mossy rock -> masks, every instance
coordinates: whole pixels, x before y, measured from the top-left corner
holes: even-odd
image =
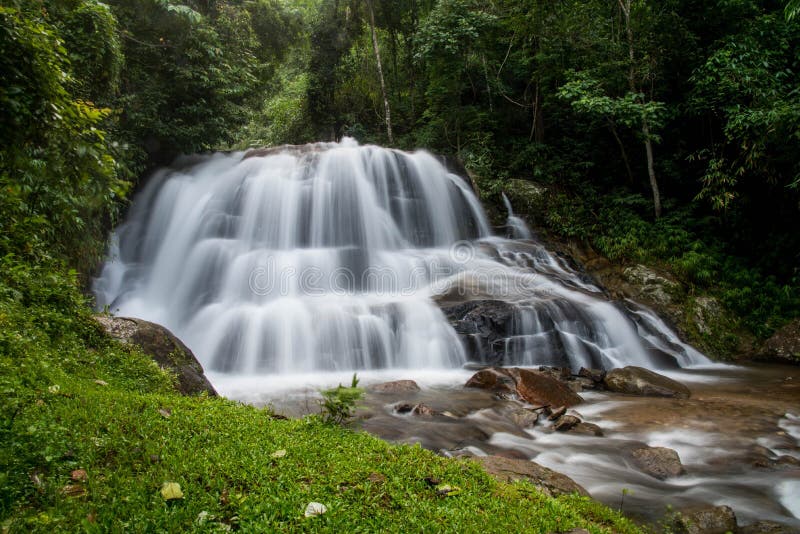
[[[164,369],[175,374],[177,391],[185,395],[196,395],[204,393],[210,396],[217,396],[216,392],[204,374],[203,368],[189,348],[165,327],[142,319],[117,317],[97,314],[96,319],[111,337],[121,342],[136,345]]]

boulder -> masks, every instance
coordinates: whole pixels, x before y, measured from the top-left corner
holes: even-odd
[[[412,380],[396,380],[372,385],[367,388],[369,391],[377,393],[407,393],[420,391],[420,388],[416,382]]]
[[[589,496],[587,491],[568,477],[528,460],[508,458],[497,456],[472,457],[472,460],[479,462],[485,471],[497,479],[506,482],[511,482],[519,480],[524,480],[529,482],[547,495],[554,496],[576,493],[583,496]]]
[[[540,372],[517,368],[512,368],[507,371],[516,380],[516,391],[524,400],[536,406],[546,405],[571,407],[582,402],[582,398],[565,384],[557,379]]]
[[[690,390],[684,385],[674,380],[644,368],[633,366],[615,369],[608,372],[603,380],[607,389],[614,392],[644,396],[668,397],[685,399],[690,397]]]
[[[509,418],[513,423],[522,428],[527,428],[535,426],[539,418],[539,413],[533,410],[522,408],[513,410],[509,415]]]
[[[488,368],[477,372],[466,382],[465,387],[485,389],[495,392],[499,392],[512,394],[516,392],[516,385],[515,380],[501,369]]]
[[[643,472],[658,479],[663,480],[672,477],[676,477],[684,474],[685,470],[680,460],[678,453],[672,449],[661,447],[643,447],[631,451],[631,458],[636,466]]]
[[[674,521],[675,531],[684,534],[723,534],[737,531],[737,523],[735,515],[732,509],[727,506],[705,506],[682,510],[677,514]]]
[[[562,415],[554,424],[554,428],[556,431],[563,432],[570,430],[580,424],[581,420],[577,417],[573,415]]]
[[[591,380],[594,384],[602,384],[606,375],[606,371],[597,369],[589,369],[581,367],[578,373],[578,376],[587,379]]]
[[[795,319],[775,332],[764,344],[759,356],[761,358],[796,364],[800,363],[800,319]]]
[[[437,412],[425,404],[422,403],[416,404],[405,402],[400,402],[393,407],[395,411],[400,414],[409,414],[417,416],[428,416],[439,415]]]
[[[109,336],[121,342],[138,346],[143,352],[151,357],[163,369],[175,374],[177,378],[176,390],[185,395],[194,395],[205,393],[212,397],[218,395],[204,374],[203,368],[189,348],[168,330],[164,327],[142,319],[118,317],[96,314],[95,318]]]
[[[625,281],[635,288],[636,295],[635,296],[649,300],[658,305],[666,305],[671,304],[673,300],[673,296],[681,291],[681,287],[679,283],[669,278],[665,275],[661,274],[646,266],[640,264],[626,268],[623,272],[623,277]]]
[[[604,436],[603,430],[598,425],[591,423],[581,422],[568,430],[572,434],[579,434],[600,437]]]

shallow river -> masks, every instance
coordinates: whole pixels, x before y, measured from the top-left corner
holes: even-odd
[[[463,388],[470,371],[437,372],[393,371],[360,374],[361,386],[401,378],[415,379],[423,389],[414,393],[388,394],[369,393],[357,415],[359,427],[392,442],[415,443],[447,455],[492,454],[528,458],[573,478],[595,498],[634,517],[656,523],[670,507],[676,509],[701,504],[727,505],[735,510],[740,526],[759,520],[772,520],[800,530],[800,367],[765,365],[748,367],[723,366],[669,374],[691,387],[692,397],[686,400],[634,397],[604,392],[583,391],[584,402],[575,409],[585,421],[601,426],[604,437],[555,432],[546,421],[526,430],[517,426],[509,416],[523,405],[515,401],[497,400],[487,391]],[[270,404],[280,413],[297,416],[317,411],[318,388],[349,382],[350,375],[338,374],[281,376],[273,378],[212,375],[212,380],[224,396],[260,405]],[[637,470],[625,452],[644,444],[677,450],[687,474],[661,481]],[[400,415],[393,408],[400,402],[423,403],[441,414],[433,416]]]

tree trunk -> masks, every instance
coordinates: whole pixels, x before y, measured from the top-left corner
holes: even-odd
[[[648,174],[653,195],[654,207],[654,213],[657,220],[661,215],[661,208],[660,193],[654,169],[652,142],[650,138],[650,132],[646,119],[643,123],[642,131],[645,138],[645,146],[646,150]]]
[[[617,131],[614,122],[608,119],[609,128],[619,147],[620,148],[621,156],[623,160],[627,174],[629,183],[633,184],[634,180],[632,171],[628,157],[623,143]]]
[[[385,118],[388,140],[390,144],[394,144],[392,131],[391,120],[390,106],[387,94],[377,37],[375,23],[373,6],[371,0],[367,0],[367,6],[369,11],[372,40],[374,52],[376,59],[385,113]]]
[[[538,79],[535,86],[535,93],[532,104],[532,127],[529,139],[538,143],[544,143],[544,121],[542,109],[542,100],[539,88]]]
[[[642,130],[646,152],[648,174],[654,202],[654,210],[655,218],[661,217],[661,206],[659,189],[654,167],[654,161],[651,137],[647,120],[642,118]],[[635,72],[635,57],[634,40],[630,17],[631,15],[631,0],[617,0],[622,11],[625,22],[628,45],[628,54],[630,63],[629,67],[628,80],[631,92],[635,94],[639,92],[636,87]]]

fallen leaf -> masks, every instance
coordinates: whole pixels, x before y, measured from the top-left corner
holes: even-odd
[[[108,386],[108,383],[103,380],[99,379],[95,380],[94,379],[94,383],[101,386]]]
[[[310,502],[307,506],[304,513],[305,517],[312,517],[316,516],[321,515],[327,512],[327,507],[323,504],[316,502]]]
[[[286,456],[287,452],[285,449],[281,449],[276,451],[271,454],[271,458],[281,458]]]
[[[71,479],[76,482],[85,481],[88,479],[88,475],[85,469],[76,469],[71,472]]]
[[[166,409],[162,408],[158,410],[161,415],[165,418],[170,418],[172,413],[170,409]]]
[[[184,495],[179,484],[172,482],[164,482],[161,488],[160,492],[163,498],[168,501],[172,500],[181,499],[185,496]]]

